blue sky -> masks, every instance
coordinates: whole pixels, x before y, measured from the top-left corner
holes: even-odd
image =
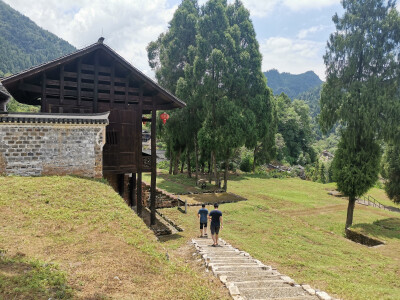
[[[147,62],[146,47],[149,42],[156,39],[159,34],[166,30],[173,13],[181,1],[176,0],[36,0],[3,0],[8,4],[33,20],[40,26],[52,32],[66,40],[78,48],[94,43],[103,32],[107,43],[134,65],[150,76],[154,76]],[[342,8],[339,0],[242,0],[244,4],[250,11],[260,45],[260,50],[263,56],[263,72],[273,68],[283,72],[288,72],[297,74],[312,70],[324,80],[325,69],[322,57],[325,52],[326,41],[334,30],[332,18],[335,12],[342,13]],[[200,5],[206,0],[199,0]]]

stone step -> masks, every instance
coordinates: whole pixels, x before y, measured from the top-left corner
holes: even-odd
[[[195,244],[197,251],[204,259],[206,267],[212,271],[214,275],[218,276],[221,282],[225,284],[234,300],[264,300],[268,299],[279,300],[316,300],[323,299],[319,291],[316,296],[314,291],[310,286],[299,287],[294,280],[281,274],[270,266],[265,265],[258,260],[252,258],[249,253],[236,249],[223,241],[220,241],[221,247],[211,247],[211,241],[207,240],[202,240]],[[331,299],[328,294],[326,299]]]
[[[258,280],[260,281],[250,281],[234,282],[230,282],[230,284],[233,284],[239,288],[240,291],[243,288],[257,288],[284,287],[291,287],[290,285],[282,280],[270,280],[264,281]]]
[[[219,266],[215,266],[212,264],[211,263],[213,270],[218,271],[235,271],[239,272],[254,271],[266,271],[270,270],[269,268],[265,267],[261,267],[258,265],[237,265],[229,266],[225,265]]]
[[[212,265],[217,267],[224,266],[233,266],[231,267],[239,266],[237,267],[244,266],[260,266],[253,261],[252,263],[251,261],[247,262],[237,261],[239,262],[220,262],[210,261],[209,265]],[[270,268],[266,266],[267,269],[271,269]]]
[[[316,296],[293,296],[295,297],[272,298],[260,298],[254,299],[248,298],[246,299],[257,300],[321,300]]]
[[[240,262],[247,263],[256,263],[256,261],[252,259],[244,258],[237,257],[239,258],[225,259],[213,259],[212,262],[215,263],[242,263]]]
[[[236,283],[250,281],[259,281],[257,280],[264,281],[280,281],[282,280],[280,275],[270,275],[250,276],[245,276],[247,277],[239,276],[232,276],[228,275],[227,277],[226,275],[226,281],[229,282],[234,282]]]
[[[253,270],[255,271],[241,270],[217,270],[213,271],[213,273],[218,276],[224,275],[228,277],[242,277],[247,276],[245,277],[252,276],[261,276],[276,275],[276,273],[269,271],[261,271]]]
[[[296,297],[300,297],[309,296],[309,294],[300,287],[294,287],[289,286],[285,287],[281,287],[259,288],[239,288],[240,294],[248,299],[258,299],[279,298]]]

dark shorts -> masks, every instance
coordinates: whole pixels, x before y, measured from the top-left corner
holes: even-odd
[[[207,222],[204,223],[200,222],[200,229],[202,229],[204,228],[202,227],[207,228]]]
[[[217,234],[219,234],[220,226],[221,225],[216,225],[211,223],[210,227],[211,233],[212,235]]]

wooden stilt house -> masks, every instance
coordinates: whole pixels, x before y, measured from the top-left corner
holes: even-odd
[[[167,110],[184,107],[185,103],[160,86],[129,63],[104,43],[101,37],[98,42],[85,48],[50,62],[32,68],[2,80],[2,84],[15,99],[22,103],[33,105],[40,105],[42,113],[72,113],[81,114],[110,112],[108,125],[106,131],[106,143],[103,149],[103,176],[120,187],[120,192],[129,194],[129,205],[136,206],[139,216],[142,211],[142,172],[151,172],[151,186],[150,199],[153,225],[155,221],[156,148],[156,110]],[[151,114],[151,127],[151,156],[143,155],[142,150],[142,120],[144,114]],[[123,181],[127,174],[131,174],[128,192]]]

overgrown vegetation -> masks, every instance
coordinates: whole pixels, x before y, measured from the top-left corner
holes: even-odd
[[[41,28],[29,19],[18,12],[2,1],[0,1],[0,78],[11,73],[16,73],[20,71],[51,60],[72,52],[76,50],[73,46],[49,32]]]

